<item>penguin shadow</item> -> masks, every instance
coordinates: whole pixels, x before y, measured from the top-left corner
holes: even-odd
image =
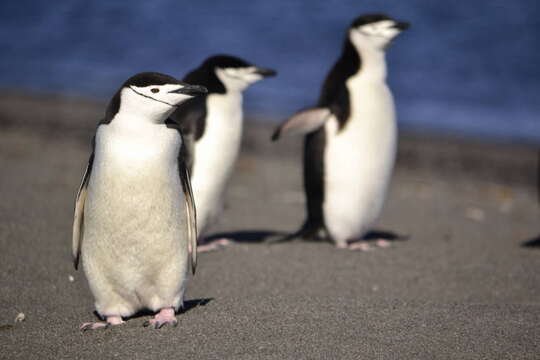
[[[188,300],[184,301],[183,307],[176,314],[183,314],[194,309],[198,307],[206,306],[209,303],[215,299],[213,298],[204,298],[200,299],[196,299]],[[148,310],[142,310],[127,318],[130,319],[135,319],[143,317],[156,315],[154,314],[156,313]],[[100,315],[94,310],[94,315],[99,319],[101,319]]]
[[[265,242],[269,238],[282,235],[283,236],[287,235],[287,233],[268,230],[241,230],[237,231],[216,233],[206,237],[205,238],[206,241],[210,242],[217,239],[224,238],[230,239],[237,243],[251,243],[260,244]]]
[[[216,233],[204,238],[210,242],[217,239],[224,238],[230,239],[237,243],[273,244],[272,240],[279,239],[276,243],[280,243],[279,238],[288,236],[291,233],[266,230],[242,230],[238,231]],[[351,242],[362,241],[374,242],[378,240],[386,240],[390,242],[399,241],[404,241],[409,240],[410,236],[396,233],[395,232],[376,229],[369,232],[360,239]],[[288,241],[322,242],[327,241],[331,242],[330,240],[322,237],[304,238],[290,238]]]
[[[521,247],[533,249],[540,249],[540,235],[539,235],[534,238],[527,240],[521,243]]]
[[[373,242],[380,240],[385,240],[389,242],[407,241],[411,238],[409,234],[401,234],[391,231],[378,229],[374,229],[367,232],[361,239],[350,241],[350,243],[358,242],[362,241]]]

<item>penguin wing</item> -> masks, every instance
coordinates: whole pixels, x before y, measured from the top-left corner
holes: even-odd
[[[179,163],[178,163],[180,179],[182,184],[182,188],[184,193],[187,216],[188,238],[188,249],[191,256],[191,261],[192,273],[195,274],[197,263],[197,236],[198,238],[197,230],[196,211],[195,204],[190,181],[189,171],[183,159],[183,154],[185,150],[184,146],[179,157]]]
[[[200,139],[203,136],[206,124],[205,119],[207,114],[206,107],[206,96],[199,96],[187,100],[179,105],[173,114],[171,115],[171,119],[179,125],[183,135],[193,134],[196,140]]]
[[[185,140],[186,136],[184,135],[180,125],[176,122],[168,118],[164,124],[169,128],[175,129],[178,133],[182,140],[182,145],[178,157],[178,167],[182,188],[184,194],[187,217],[188,239],[188,250],[191,256],[192,273],[195,274],[197,262],[197,238],[198,236],[197,231],[196,210],[190,179],[188,164],[186,163],[189,150]]]
[[[179,105],[176,111],[171,115],[170,120],[176,123],[180,128],[183,138],[183,144],[185,144],[184,160],[189,171],[192,170],[194,159],[194,148],[195,142],[203,136],[206,124],[205,119],[207,114],[206,109],[206,96],[192,98]]]
[[[87,194],[87,187],[90,176],[94,158],[94,154],[93,151],[90,157],[79,188],[76,199],[75,204],[73,228],[72,241],[72,254],[74,267],[77,271],[80,256],[84,223],[84,207]]]
[[[272,141],[276,141],[283,135],[302,134],[306,134],[314,131],[321,127],[330,116],[331,112],[327,107],[315,107],[300,111],[295,114],[279,126],[272,135]]]
[[[186,168],[189,174],[192,172],[194,162],[195,144],[195,138],[193,133],[188,133],[186,134],[182,134],[183,136],[183,160]]]

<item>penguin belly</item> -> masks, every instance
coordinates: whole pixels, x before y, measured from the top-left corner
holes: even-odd
[[[324,154],[324,194],[323,211],[325,224],[335,243],[342,244],[349,240],[358,238],[365,234],[377,219],[382,209],[394,165],[397,142],[397,134],[394,105],[391,93],[384,83],[363,82],[360,78],[355,81],[348,83],[351,99],[350,103],[351,107],[350,116],[344,128],[339,129],[338,121],[334,117],[328,120],[325,127],[327,141]]]
[[[193,191],[197,213],[197,223],[200,234],[209,225],[213,223],[219,215],[223,208],[223,200],[226,186],[234,167],[240,147],[242,131],[242,100],[240,94],[227,94],[223,95],[213,94],[207,97],[207,114],[204,135],[195,143],[194,162],[191,177]]]
[[[162,125],[151,125],[132,132],[115,129],[114,123],[100,126],[96,135],[95,158],[88,186],[88,195],[85,207],[84,230],[82,249],[83,266],[96,303],[96,309],[103,316],[112,315],[129,316],[144,308],[155,311],[170,306],[177,308],[181,306],[188,271],[187,218],[184,195],[179,177],[177,158],[181,143],[180,137],[175,130],[168,129]]]

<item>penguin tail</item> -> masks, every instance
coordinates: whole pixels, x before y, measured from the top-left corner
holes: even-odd
[[[280,137],[281,133],[281,126],[279,126],[273,133],[271,137],[271,141],[273,142],[277,141]]]

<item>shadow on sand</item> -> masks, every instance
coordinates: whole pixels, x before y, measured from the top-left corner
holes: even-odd
[[[288,234],[286,233],[266,230],[240,230],[242,231],[223,232],[210,235],[205,240],[210,242],[217,239],[222,238],[226,238],[231,239],[235,242],[242,243],[264,243],[268,238],[276,236],[284,236]]]
[[[529,248],[540,248],[540,235],[538,235],[538,236],[529,240],[525,241],[521,244],[522,247]]]
[[[391,231],[379,230],[371,230],[373,231],[369,231],[365,236],[364,234],[363,240],[370,241],[381,239],[383,239],[389,241],[405,241],[410,239],[410,235],[406,234],[399,234]]]
[[[240,230],[242,231],[225,232],[213,234],[207,237],[206,240],[210,242],[220,238],[227,238],[239,243],[264,243],[270,240],[268,243],[280,243],[279,238],[286,238],[292,233],[279,232],[267,230]],[[382,239],[389,241],[404,241],[409,240],[410,236],[383,230],[371,230],[361,240],[374,241]],[[328,241],[328,239],[318,237],[305,239],[298,237],[288,239],[288,241],[300,240],[307,241]]]

